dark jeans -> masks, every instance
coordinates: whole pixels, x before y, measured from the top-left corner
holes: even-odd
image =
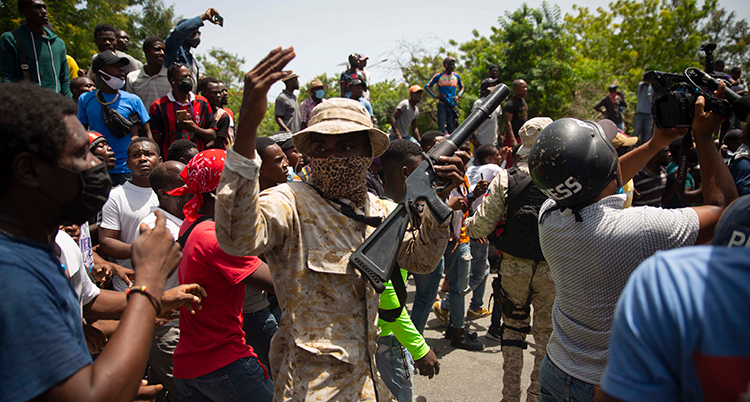
[[[126,173],[111,173],[109,174],[112,181],[112,187],[119,186],[117,185],[122,185],[127,181],[132,180],[132,172],[128,172]]]
[[[545,357],[541,365],[540,374],[540,383],[541,387],[540,398],[540,402],[566,402],[570,401],[583,402],[593,402],[595,385],[578,379],[567,374],[550,361],[548,357]]]
[[[278,328],[278,324],[276,318],[271,312],[270,308],[265,308],[257,312],[243,314],[244,320],[243,329],[245,333],[245,337],[247,344],[251,346],[261,362],[267,367],[270,367],[268,355],[270,348],[270,342],[273,336],[276,332]]]
[[[252,357],[241,358],[230,364],[205,375],[190,379],[183,379],[175,378],[175,383],[183,397],[183,402],[232,402],[236,401],[273,402],[273,382],[265,373],[258,360]]]
[[[452,133],[456,126],[456,121],[457,117],[454,113],[453,109],[447,104],[445,102],[439,101],[437,106],[438,118],[438,131],[445,133]]]

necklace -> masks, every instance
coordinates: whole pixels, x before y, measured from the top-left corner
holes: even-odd
[[[113,100],[109,102],[104,102],[103,99],[103,95],[101,99],[99,99],[99,90],[97,90],[96,98],[101,105],[109,105],[113,103],[118,99],[120,94],[119,91],[117,93]]]

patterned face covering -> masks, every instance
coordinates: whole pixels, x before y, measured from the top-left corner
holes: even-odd
[[[364,207],[367,192],[366,181],[365,181],[367,169],[372,162],[372,158],[366,157],[352,157],[348,158],[314,158],[310,164],[312,183],[326,198],[335,199],[348,199],[356,206],[360,208]]]

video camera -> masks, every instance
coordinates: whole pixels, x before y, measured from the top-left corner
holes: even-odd
[[[716,45],[708,43],[699,48],[706,53],[705,72],[693,67],[686,69],[684,75],[667,73],[658,71],[649,71],[644,74],[643,80],[651,83],[657,93],[652,103],[652,113],[656,126],[660,128],[686,128],[691,126],[695,108],[695,102],[699,96],[703,96],[705,101],[704,111],[711,111],[727,118],[733,113],[742,121],[746,121],[750,107],[750,98],[743,98],[726,87],[725,94],[726,100],[716,98],[702,88],[707,87],[712,91],[718,89],[719,80],[723,79],[723,75],[714,73],[714,60],[713,55]]]

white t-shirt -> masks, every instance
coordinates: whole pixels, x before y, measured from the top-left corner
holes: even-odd
[[[144,217],[140,223],[144,223],[151,229],[155,228],[156,218],[154,211],[158,210],[164,213],[166,217],[166,227],[172,235],[175,241],[179,238],[179,233],[180,227],[183,221],[165,210],[157,206],[150,207],[150,212]],[[179,285],[178,271],[176,268],[172,275],[167,279],[164,290],[169,290]],[[174,319],[165,324],[165,326],[179,327],[179,319]],[[140,235],[140,230],[136,234],[136,240]]]
[[[62,231],[58,231],[55,241],[61,252],[60,261],[65,266],[69,276],[71,284],[76,292],[78,298],[80,311],[82,317],[82,307],[88,304],[96,298],[100,294],[100,289],[91,281],[83,264],[83,258],[78,244],[66,233]]]
[[[414,120],[418,118],[419,114],[419,110],[417,106],[412,107],[408,99],[404,99],[398,104],[397,109],[401,110],[401,114],[396,121],[396,125],[403,139],[407,139],[411,138],[412,131],[411,130],[411,125]],[[389,134],[394,135],[396,134],[392,126],[389,130]]]
[[[488,164],[477,166],[472,166],[467,169],[466,175],[470,185],[470,191],[473,191],[479,181],[484,180],[490,183],[499,172],[503,170],[501,167],[493,163],[488,163]],[[483,196],[477,198],[472,204],[472,210],[476,211],[479,206],[485,197]]]
[[[146,188],[136,186],[129,182],[127,182],[121,186],[114,188],[110,193],[109,197],[102,210],[102,220],[100,227],[107,229],[120,231],[119,240],[127,244],[132,244],[138,235],[140,222],[151,212],[151,207],[158,206],[158,200],[157,196],[150,187]],[[128,288],[125,282],[115,276],[112,283],[116,291],[124,291]],[[132,263],[130,259],[117,259],[116,263],[127,268],[132,268]]]
[[[82,254],[83,260],[83,265],[88,273],[94,265],[93,252],[93,247],[88,222],[84,222],[84,223],[80,225],[79,246]]]
[[[502,112],[500,104],[492,113],[489,119],[482,124],[476,131],[475,136],[481,145],[488,144],[498,145],[498,120],[499,116]],[[480,98],[475,101],[471,111],[475,110],[481,105],[485,98]]]

